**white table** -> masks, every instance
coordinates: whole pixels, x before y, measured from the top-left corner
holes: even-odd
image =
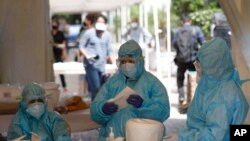
[[[83,63],[79,62],[60,62],[58,63],[54,63],[53,65],[54,73],[55,75],[60,74],[85,74],[85,72],[84,68]],[[106,64],[105,68],[106,73],[112,74],[116,72],[117,68],[116,65],[112,64]]]

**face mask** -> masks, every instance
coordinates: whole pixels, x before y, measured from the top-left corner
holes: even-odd
[[[44,104],[40,102],[36,103],[34,103],[28,106],[27,110],[26,110],[29,114],[37,119],[39,119],[43,114],[45,109],[44,108]]]
[[[128,77],[131,78],[135,77],[136,73],[136,69],[135,64],[131,63],[124,63],[126,64],[122,64],[121,67],[122,72]]]
[[[135,28],[139,25],[135,22],[132,22],[131,25],[132,28]]]
[[[52,29],[57,30],[58,28],[58,26],[52,26]]]

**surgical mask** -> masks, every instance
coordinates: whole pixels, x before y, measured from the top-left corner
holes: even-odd
[[[26,111],[32,116],[36,118],[37,119],[39,119],[43,114],[45,110],[44,108],[44,104],[40,102],[36,103],[34,103],[29,105]]]
[[[134,22],[132,22],[131,25],[132,28],[136,28],[138,25],[138,23]]]
[[[122,64],[121,67],[122,72],[128,77],[131,78],[135,77],[136,73],[136,67],[134,63],[124,63],[126,64]]]

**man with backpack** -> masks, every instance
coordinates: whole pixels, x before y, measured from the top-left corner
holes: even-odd
[[[181,17],[182,27],[179,28],[175,34],[173,40],[173,45],[176,50],[176,56],[174,60],[174,61],[178,68],[177,69],[177,84],[179,96],[179,105],[180,105],[184,102],[185,98],[184,91],[184,84],[185,74],[186,70],[195,71],[195,68],[193,64],[194,61],[196,56],[196,52],[198,51],[198,44],[202,45],[204,41],[204,37],[203,33],[200,28],[200,27],[192,25],[192,22],[188,15],[184,14]]]

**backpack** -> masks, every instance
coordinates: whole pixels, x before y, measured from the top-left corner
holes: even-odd
[[[177,62],[184,63],[186,63],[194,61],[196,54],[197,42],[195,32],[195,27],[189,26],[191,27],[181,27],[177,34],[176,39],[177,43],[177,47],[176,49],[177,53],[176,58],[175,58]]]

